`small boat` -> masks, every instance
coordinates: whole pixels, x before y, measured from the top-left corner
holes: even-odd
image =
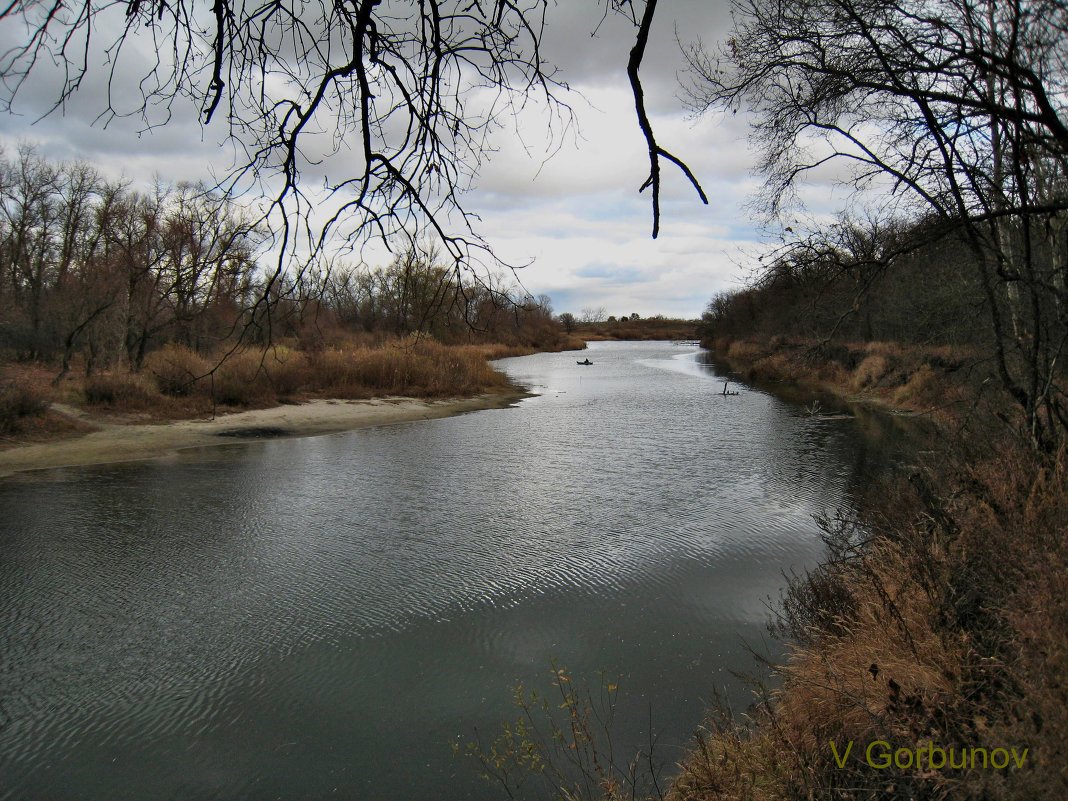
[[[576,364],[578,365],[582,365],[586,366],[594,364],[588,358],[583,361],[577,361]]]

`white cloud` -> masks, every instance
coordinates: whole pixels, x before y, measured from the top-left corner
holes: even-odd
[[[563,3],[550,8],[544,52],[562,66],[562,76],[578,93],[570,97],[580,128],[553,142],[561,149],[547,162],[545,106],[533,101],[522,116],[518,133],[503,131],[492,140],[496,150],[464,201],[483,218],[482,232],[505,260],[515,263],[536,262],[520,274],[529,291],[553,295],[557,311],[604,305],[612,312],[697,316],[714,292],[738,281],[745,252],[762,247],[745,205],[760,185],[750,174],[753,157],[746,143],[747,125],[742,116],[689,121],[675,95],[683,59],[675,41],[675,21],[683,38],[716,39],[727,25],[727,5],[698,0],[680,0],[659,13],[642,73],[658,141],[690,165],[710,197],[706,207],[674,166],[663,162],[663,213],[660,239],[652,241],[650,194],[636,192],[649,171],[645,144],[637,126],[625,66],[635,29],[610,16],[592,38],[603,10],[598,3]],[[48,104],[48,79],[27,87],[18,106],[24,116],[0,116],[0,142],[9,149],[20,139],[35,140],[45,155],[60,159],[80,158],[96,164],[105,174],[147,184],[156,175],[167,181],[196,180],[223,174],[236,158],[232,146],[225,145],[222,119],[205,129],[199,123],[197,107],[178,98],[168,125],[147,130],[139,118],[117,119],[106,129],[91,123],[105,105],[106,89],[100,73],[87,79],[62,116],[51,115],[32,127],[29,123]],[[321,185],[324,176],[359,168],[360,155],[344,150],[304,173],[310,185]],[[123,86],[117,105],[136,105],[132,84]],[[382,248],[371,248],[365,256],[383,260],[388,257]],[[332,148],[329,132],[319,135],[324,152]],[[0,43],[11,41],[12,28],[0,28]],[[128,83],[136,69],[121,76]]]

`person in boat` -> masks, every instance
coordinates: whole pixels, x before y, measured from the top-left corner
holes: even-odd
[[[592,363],[587,357],[584,361],[578,362],[577,363],[577,364],[582,365],[592,365]]]

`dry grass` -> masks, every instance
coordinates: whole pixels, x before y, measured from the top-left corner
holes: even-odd
[[[726,352],[727,357],[733,360],[743,361],[747,362],[754,363],[769,356],[768,350],[760,346],[755,342],[741,340],[730,342],[727,347]]]
[[[633,320],[628,319],[580,325],[576,331],[584,340],[595,341],[613,341],[692,340],[697,338],[698,321],[650,317]]]
[[[154,383],[143,376],[120,371],[94,374],[85,380],[84,389],[85,400],[89,405],[105,407],[109,409],[127,411],[138,411],[148,409],[158,404],[161,400],[159,391]]]
[[[73,417],[49,410],[49,404],[55,401],[81,402],[81,389],[74,390],[63,384],[53,387],[54,369],[37,363],[7,364],[0,379],[0,448],[14,447],[27,442],[42,442],[57,438],[87,433],[96,428]]]
[[[172,397],[199,396],[227,406],[247,407],[268,405],[311,397],[358,399],[386,395],[409,395],[419,397],[466,396],[506,386],[506,379],[487,364],[487,359],[531,352],[525,348],[497,345],[444,345],[429,339],[412,337],[373,345],[356,336],[348,341],[335,337],[334,344],[303,352],[283,344],[264,350],[251,348],[211,357],[202,356],[174,344],[151,355],[147,367],[155,379],[161,392]]]
[[[378,395],[412,395],[422,397],[434,397],[470,395],[506,386],[507,382],[503,375],[492,369],[486,361],[486,345],[445,346],[431,340],[406,339],[378,348],[353,348],[324,350],[309,356],[307,386],[319,394],[344,398],[363,398]]]
[[[492,360],[529,355],[541,352],[559,352],[586,349],[587,345],[585,340],[576,336],[570,336],[562,334],[550,344],[535,346],[523,344],[507,343],[484,343],[476,342],[467,344],[462,346],[476,349],[485,360]]]
[[[260,369],[280,401],[286,401],[292,398],[299,397],[304,388],[308,369],[308,355],[298,349],[284,345],[279,345],[268,350],[260,361]]]
[[[266,348],[246,348],[204,355],[173,343],[149,354],[143,370],[137,375],[120,368],[95,373],[88,377],[75,368],[53,387],[57,367],[48,364],[8,365],[0,384],[0,433],[9,444],[93,429],[63,415],[44,413],[51,400],[89,408],[116,421],[172,420],[195,418],[231,408],[259,408],[317,398],[362,399],[392,395],[431,398],[468,396],[509,388],[507,378],[489,365],[488,360],[533,353],[532,347],[495,344],[444,345],[428,338],[385,339],[377,335],[335,336],[309,350],[298,349],[293,341]],[[556,343],[584,347],[581,340]]]
[[[924,364],[909,374],[904,384],[895,390],[891,396],[891,402],[896,406],[907,408],[925,407],[937,399],[936,390],[937,377],[929,365]]]
[[[48,397],[33,387],[15,380],[0,380],[0,434],[16,434],[35,418],[41,416],[48,407]]]
[[[150,354],[146,360],[145,371],[154,376],[161,393],[174,397],[180,397],[192,395],[196,392],[198,383],[211,369],[209,360],[186,347],[175,344],[170,344]]]
[[[214,365],[210,374],[199,383],[199,392],[213,398],[217,403],[229,406],[250,407],[269,405],[278,401],[278,394],[272,384],[267,369],[272,357],[271,351],[243,350],[225,356],[223,360]]]
[[[885,355],[877,353],[871,353],[861,362],[854,373],[851,386],[854,391],[859,391],[877,384],[886,373],[889,368],[889,362]]]
[[[1068,675],[1068,480],[1064,455],[1044,462],[1005,443],[981,459],[963,455],[940,467],[943,479],[917,478],[872,496],[862,520],[836,520],[825,525],[831,557],[825,564],[793,585],[784,599],[781,625],[795,643],[789,661],[778,669],[782,688],[765,696],[748,722],[715,717],[686,761],[669,797],[672,801],[833,799],[984,799],[995,801],[1068,798],[1068,688],[1062,678]],[[944,748],[1029,748],[1025,770],[933,770],[923,767],[875,769],[854,755],[840,768],[829,745],[832,740],[843,747],[851,739],[860,750],[875,739],[912,750],[929,742]]]
[[[749,382],[786,382],[851,399],[860,399],[908,411],[933,414],[948,422],[956,415],[966,413],[988,374],[978,368],[980,361],[973,353],[947,346],[932,347],[908,346],[885,342],[855,343],[822,343],[811,341],[788,341],[775,337],[768,341],[739,340],[708,343],[725,364]]]

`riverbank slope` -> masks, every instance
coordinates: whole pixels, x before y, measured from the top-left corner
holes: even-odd
[[[714,354],[715,362],[744,381],[774,389],[780,384],[790,391],[798,388],[833,396],[848,403],[865,403],[896,412],[929,415],[945,423],[957,418],[979,395],[979,388],[991,382],[994,377],[990,363],[974,351],[959,347],[906,345],[894,342],[819,342],[812,340],[763,339],[754,338],[706,340],[700,343]]]
[[[788,660],[775,668],[780,689],[762,692],[744,719],[716,709],[667,796],[672,801],[821,798],[882,799],[1059,799],[1068,796],[1068,685],[1060,679],[1068,674],[1068,465],[1064,451],[1043,455],[1026,446],[997,415],[998,405],[968,394],[984,384],[977,365],[948,351],[876,343],[818,348],[777,339],[714,343],[720,361],[749,380],[796,381],[845,397],[858,396],[927,413],[942,426],[929,444],[938,455],[907,475],[872,489],[856,506],[821,521],[829,557],[819,568],[792,580],[776,613],[775,629],[791,646]]]

